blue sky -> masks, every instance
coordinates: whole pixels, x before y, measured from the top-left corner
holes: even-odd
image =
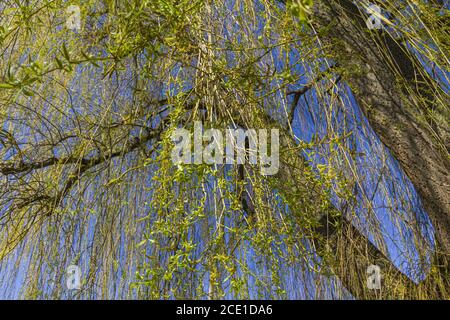
[[[390,257],[396,266],[415,281],[422,279],[426,274],[417,270],[424,270],[414,246],[405,246],[405,240],[411,237],[405,223],[400,220],[411,221],[415,219],[421,222],[421,226],[425,239],[432,243],[433,230],[430,222],[411,183],[397,162],[383,145],[370,127],[348,87],[341,83],[335,93],[342,98],[335,104],[332,112],[327,101],[319,98],[315,89],[308,91],[300,100],[293,122],[293,133],[306,143],[327,135],[330,124],[338,132],[344,134],[352,132],[349,141],[349,149],[360,156],[354,161],[357,173],[360,178],[358,188],[358,200],[365,205],[356,206],[356,213],[361,223],[357,227],[373,241],[374,237],[364,224],[376,220],[380,225]],[[23,275],[29,261],[25,256],[18,266],[2,262],[0,266],[0,279],[6,279],[14,273],[18,275],[14,282],[0,281],[0,298],[8,298],[19,297]],[[291,73],[302,74],[314,67],[333,63],[333,61],[316,61],[316,66],[297,64],[301,48],[300,42],[289,54],[288,59],[280,54],[279,49],[273,49],[271,53],[277,71],[291,68]],[[79,257],[78,263],[86,275],[91,252],[88,248],[94,236],[95,225],[99,222],[97,215],[91,215],[89,223],[89,232],[80,237],[75,236],[72,245],[73,250],[72,257]],[[296,288],[296,283],[306,282],[305,287],[287,293],[288,298],[315,298],[311,294],[314,290],[313,281],[307,282],[309,274],[290,269],[286,274],[286,281],[292,281],[292,288]],[[320,146],[315,149],[315,154],[306,155],[313,166],[335,160],[327,157],[329,146]],[[81,78],[75,77],[71,90],[74,105],[87,107],[81,92]],[[135,264],[128,270],[123,263],[126,256],[127,243],[121,242],[119,246],[118,258],[121,262],[118,271],[118,280],[125,269],[132,277],[136,269]],[[99,78],[98,87],[92,88],[91,105],[101,105],[102,101],[99,94],[96,98],[96,90],[101,91],[101,74],[91,76]],[[300,88],[311,80],[304,76],[292,88]],[[265,23],[261,20],[255,28],[255,36],[261,33]],[[126,100],[131,94],[126,88],[120,94],[121,98]],[[339,208],[344,204],[337,197],[333,197],[333,204]],[[88,197],[94,196],[94,190],[89,189],[81,196]],[[250,250],[248,259],[253,261],[258,253]],[[225,33],[233,34],[233,27],[226,25]],[[153,195],[149,192],[144,195],[148,202]],[[373,210],[367,210],[367,198],[371,204]],[[233,54],[229,53],[229,63],[233,64]],[[327,296],[331,298],[334,284],[330,282],[331,292]],[[128,211],[125,204],[121,209],[124,215]],[[151,185],[152,173],[145,182]],[[64,247],[65,240],[61,239],[60,247]],[[100,187],[95,181],[91,188]],[[75,72],[79,73],[86,69],[80,68]],[[234,2],[230,0],[230,7],[234,7]],[[157,168],[149,167],[151,173]],[[290,65],[283,65],[286,59]],[[343,297],[352,298],[345,293]],[[255,279],[250,279],[250,283],[254,283]],[[254,297],[258,297],[258,293],[254,292]],[[93,208],[85,208],[87,212]],[[432,70],[427,65],[427,71]],[[129,195],[130,200],[135,195]],[[397,200],[393,205],[392,199]],[[138,234],[136,241],[140,240]],[[59,280],[64,282],[64,277]],[[284,111],[280,108],[280,114]],[[405,257],[404,252],[409,253]],[[278,84],[274,82],[274,87]]]

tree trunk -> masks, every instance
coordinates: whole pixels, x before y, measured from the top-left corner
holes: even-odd
[[[414,185],[433,224],[436,238],[437,263],[441,264],[441,272],[448,273],[448,256],[450,252],[450,206],[449,195],[450,189],[449,160],[447,151],[441,148],[434,137],[436,133],[447,133],[448,129],[419,119],[425,108],[432,108],[431,104],[419,106],[420,102],[407,94],[404,87],[399,86],[397,79],[400,76],[414,93],[426,98],[432,88],[429,88],[418,69],[418,64],[403,45],[399,44],[384,31],[380,30],[373,31],[368,29],[365,22],[366,18],[350,0],[329,1],[314,1],[313,23],[317,28],[334,25],[320,38],[344,71],[353,69],[356,65],[362,71],[357,74],[347,74],[342,77],[351,87],[357,101],[375,132],[392,153]],[[368,32],[377,32],[372,38]],[[447,140],[443,144],[447,146]]]
[[[294,138],[282,125],[277,123],[268,116],[259,114],[255,111],[248,113],[241,112],[233,115],[233,120],[242,127],[250,128],[260,126],[280,129],[280,168],[278,173],[274,178],[274,188],[287,199],[295,199],[289,202],[289,210],[299,217],[299,225],[303,227],[302,231],[311,241],[316,248],[316,252],[322,259],[321,267],[328,269],[323,270],[325,274],[332,273],[338,278],[346,289],[358,299],[392,299],[405,298],[414,299],[441,296],[445,296],[445,288],[431,288],[425,283],[419,286],[396,268],[392,261],[383,251],[379,249],[351,223],[350,217],[331,206],[322,212],[316,210],[327,196],[322,192],[322,186],[303,177],[308,169],[309,163],[301,156]],[[370,265],[376,265],[380,267],[382,282],[381,289],[370,288],[367,284],[368,275],[367,270]],[[304,223],[305,219],[318,220],[318,226],[310,228]]]

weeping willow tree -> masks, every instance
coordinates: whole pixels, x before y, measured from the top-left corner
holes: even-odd
[[[3,0],[0,4],[0,120],[0,291],[2,297],[37,299],[120,299],[240,298],[363,299],[396,298],[448,299],[450,238],[448,128],[449,111],[448,10],[440,1],[372,1],[381,8],[380,13],[370,12],[368,2],[319,0],[273,1],[104,0],[100,1]],[[174,146],[172,134],[177,127],[191,130],[197,120],[206,128],[278,129],[280,133],[280,167],[277,175],[262,175],[258,165],[174,164],[170,156]],[[65,287],[67,266],[76,264],[82,268],[82,289],[72,292]],[[369,265],[381,267],[382,289],[368,289],[366,272]],[[68,30],[68,21],[74,13],[66,10],[71,5],[79,9],[80,29]],[[370,19],[381,19],[382,29],[367,28]]]

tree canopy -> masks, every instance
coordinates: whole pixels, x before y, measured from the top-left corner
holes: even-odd
[[[307,0],[278,1],[268,0],[2,0],[0,10],[0,297],[39,299],[119,299],[221,299],[225,298],[306,299],[449,298],[450,212],[449,191],[449,9],[440,1],[397,0],[393,1]],[[278,129],[280,133],[280,168],[276,175],[262,175],[259,167],[251,164],[174,164],[170,156],[174,145],[171,135],[177,127],[191,130],[197,120],[206,128]],[[66,288],[67,266],[78,265],[82,271],[81,290],[71,291]],[[381,290],[367,288],[367,267],[379,265],[383,279]],[[381,28],[369,28],[369,19],[380,19]],[[380,9],[379,16],[367,8],[375,3]]]

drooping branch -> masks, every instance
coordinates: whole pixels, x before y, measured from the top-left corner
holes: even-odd
[[[330,264],[330,270],[355,297],[362,299],[398,298],[402,295],[412,298],[419,297],[420,290],[426,286],[418,287],[415,282],[398,270],[390,258],[378,248],[352,224],[350,217],[331,205],[328,209],[319,216],[311,217],[317,220],[318,226],[310,230],[313,235],[313,241],[320,255],[332,252],[331,260],[323,263],[324,267]],[[305,201],[311,205],[321,202],[322,186],[313,183],[304,177],[304,173],[309,164],[303,156],[297,146],[296,139],[290,131],[283,125],[274,120],[266,113],[252,114],[236,112],[233,116],[233,121],[242,127],[247,128],[255,127],[262,120],[266,128],[278,128],[280,132],[280,169],[274,180],[276,190],[285,196],[292,195],[303,205],[298,208],[294,203],[290,203],[290,210],[301,218],[305,213],[301,212]],[[366,271],[369,265],[377,265],[382,268],[383,286],[395,289],[383,291],[368,289]],[[297,195],[301,195],[299,199]]]
[[[393,39],[386,30],[368,30],[365,23],[366,18],[352,1],[345,0],[333,1],[315,1],[314,23],[319,26],[333,25],[329,32],[321,35],[321,40],[327,44],[326,48],[336,48],[333,55],[343,68],[351,70],[352,66],[357,66],[363,70],[355,75],[347,75],[343,78],[352,88],[359,105],[368,119],[373,129],[399,162],[418,192],[426,211],[430,217],[434,226],[437,243],[437,258],[435,262],[445,279],[449,273],[449,263],[445,255],[450,254],[450,203],[447,198],[450,191],[450,177],[448,155],[435,138],[437,133],[444,132],[432,119],[428,123],[421,120],[429,110],[433,109],[430,93],[436,91],[431,79],[425,79],[424,70],[419,70],[420,64],[404,45]],[[403,87],[397,81],[399,76],[404,80]],[[439,296],[446,296],[442,291]],[[338,43],[342,46],[332,47]]]
[[[447,198],[450,191],[450,166],[447,150],[441,147],[442,143],[447,144],[445,134],[439,142],[435,137],[449,128],[442,128],[432,120],[428,122],[422,120],[433,107],[433,100],[428,96],[437,90],[431,79],[425,79],[424,71],[419,69],[420,64],[404,45],[396,40],[385,30],[368,31],[365,22],[366,18],[352,1],[341,0],[337,1],[315,1],[314,18],[317,24],[324,26],[333,23],[333,27],[321,39],[329,44],[338,42],[344,44],[340,49],[352,56],[351,60],[341,58],[344,54],[335,53],[336,58],[343,67],[350,69],[353,64],[363,68],[359,75],[347,75],[344,80],[354,89],[355,97],[376,133],[397,159],[417,190],[424,206],[433,223],[439,251],[444,254],[450,254],[450,203]],[[399,76],[405,81],[404,86],[399,85],[397,80]],[[374,36],[367,36],[371,31]]]

